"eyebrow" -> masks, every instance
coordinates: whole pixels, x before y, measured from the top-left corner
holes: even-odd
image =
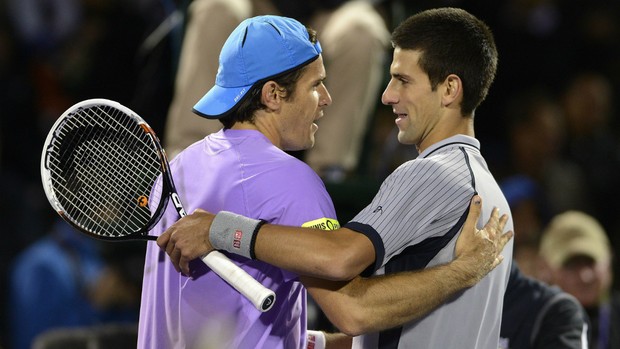
[[[390,75],[394,78],[398,79],[402,79],[411,80],[411,77],[405,74],[399,73],[393,73]]]
[[[324,77],[320,77],[316,79],[314,79],[313,84],[317,84],[322,83],[327,79],[327,76],[322,76]]]

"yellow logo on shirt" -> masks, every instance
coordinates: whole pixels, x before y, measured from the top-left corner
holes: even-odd
[[[324,230],[335,230],[341,227],[338,221],[339,220],[324,217],[319,219],[313,220],[302,224],[302,227],[306,227]]]

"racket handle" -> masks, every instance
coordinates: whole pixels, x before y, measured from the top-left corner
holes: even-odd
[[[234,288],[248,299],[259,311],[264,312],[270,310],[275,302],[276,297],[274,292],[264,286],[235,264],[223,254],[217,251],[213,251],[201,258],[203,262]]]

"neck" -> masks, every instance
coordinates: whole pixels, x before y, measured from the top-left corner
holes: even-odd
[[[274,116],[267,112],[260,111],[256,114],[253,122],[245,121],[247,122],[238,122],[233,125],[230,129],[241,130],[256,130],[260,132],[267,137],[272,144],[281,149],[282,149],[281,139],[280,135],[277,131],[276,124],[272,121]]]
[[[419,154],[432,145],[439,142],[456,135],[465,135],[475,137],[473,115],[463,116],[459,114],[457,115],[447,116],[445,122],[440,123],[433,130],[433,132],[426,137],[416,146]]]

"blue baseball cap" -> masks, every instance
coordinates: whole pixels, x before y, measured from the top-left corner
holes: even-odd
[[[215,84],[193,107],[193,111],[199,115],[211,119],[216,119],[226,116],[239,103],[254,84],[287,72],[307,64],[318,58],[322,50],[318,40],[314,45],[309,39],[309,35],[305,26],[296,20],[280,16],[266,15],[247,19],[240,23],[225,42],[219,57],[219,66]]]

